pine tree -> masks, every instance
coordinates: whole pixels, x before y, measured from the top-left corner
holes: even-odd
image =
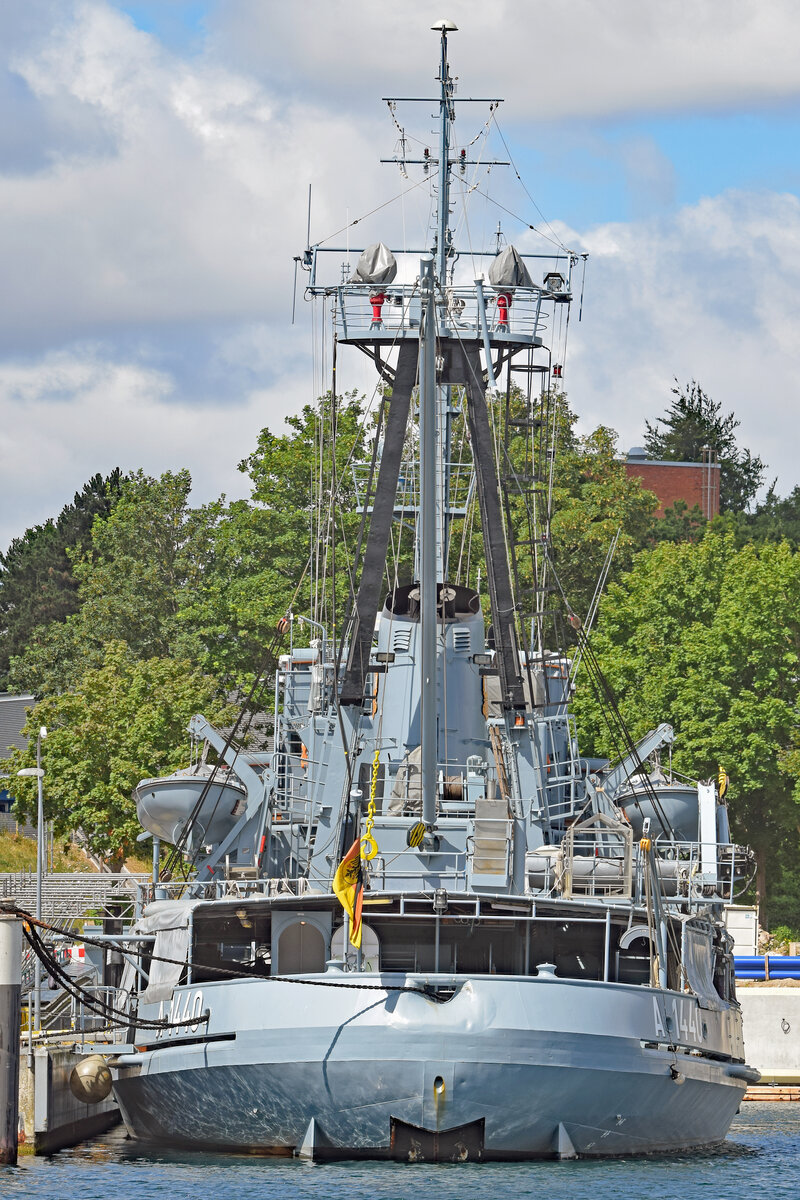
[[[712,400],[695,380],[681,389],[679,385],[671,388],[674,398],[665,415],[653,423],[646,421],[645,449],[652,458],[670,461],[700,462],[705,449],[715,455],[720,467],[720,512],[738,512],[746,509],[754,497],[763,479],[765,464],[759,457],[738,446],[735,433],[741,422],[731,413],[722,415],[722,405]]]

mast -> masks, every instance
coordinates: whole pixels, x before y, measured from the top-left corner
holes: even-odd
[[[437,395],[435,366],[436,350],[436,317],[434,259],[426,256],[420,260],[421,293],[424,310],[422,329],[420,375],[420,629],[421,655],[421,780],[424,824],[430,829],[435,825],[437,781],[437,602],[436,454]]]
[[[436,274],[432,255],[420,259],[420,281],[423,316],[421,333],[419,410],[420,432],[420,515],[419,538],[421,678],[421,781],[424,824],[429,831],[435,826],[437,785],[437,621],[438,563],[444,576],[446,568],[444,561],[445,547],[438,545],[438,536],[444,537],[444,493],[442,531],[437,530],[437,476],[441,471],[443,486],[446,490],[444,452],[449,439],[438,428],[438,391],[436,383],[436,284],[442,290],[446,283],[447,254],[449,247],[449,160],[452,84],[447,56],[447,33],[457,28],[451,21],[442,20],[431,27],[441,33],[440,92],[440,131],[436,244]]]
[[[432,26],[432,30],[441,32],[441,53],[440,76],[441,95],[440,102],[440,133],[436,248],[437,254],[437,276],[441,289],[446,285],[446,275],[447,257],[450,244],[449,216],[450,166],[449,156],[450,146],[450,125],[454,117],[452,98],[454,85],[450,77],[447,53],[447,33],[457,31],[457,26],[452,21],[442,20]]]

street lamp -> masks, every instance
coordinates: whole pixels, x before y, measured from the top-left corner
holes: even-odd
[[[43,813],[43,783],[44,771],[41,766],[41,743],[47,736],[47,728],[41,725],[37,739],[37,768],[23,768],[16,773],[20,776],[36,777],[38,786],[37,823],[36,909],[36,919],[40,922],[42,918],[42,889],[44,828]],[[37,954],[34,965],[34,1028],[40,1031],[41,1009],[41,962]]]

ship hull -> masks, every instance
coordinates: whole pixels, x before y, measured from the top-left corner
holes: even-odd
[[[322,1158],[367,1157],[409,1159],[477,1160],[644,1154],[713,1145],[723,1140],[746,1088],[746,1068],[710,1056],[735,1052],[741,1038],[738,1009],[715,1014],[696,1008],[695,998],[637,988],[570,981],[469,980],[448,1003],[438,1004],[422,996],[342,988],[336,993],[275,982],[248,984],[245,1005],[228,984],[212,1002],[208,1036],[197,1030],[198,1041],[169,1043],[122,1058],[115,1089],[126,1126],[133,1136],[176,1146],[269,1154],[307,1153]],[[682,1020],[705,1044],[671,1050],[654,1040],[674,998],[679,1037]],[[225,1033],[220,1026],[232,994],[241,1012]],[[247,1011],[260,1003],[261,1014],[271,1010],[272,1021],[248,1026]],[[193,1004],[191,989],[175,1003]],[[205,989],[204,1003],[219,985]]]

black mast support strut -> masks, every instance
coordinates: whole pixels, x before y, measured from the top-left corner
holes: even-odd
[[[515,611],[497,475],[482,372],[477,344],[463,343],[452,348],[449,356],[451,365],[449,382],[463,382],[466,388],[467,404],[467,419],[475,469],[493,624],[494,640],[501,687],[502,705],[507,710],[524,710],[526,706],[515,622]]]
[[[350,646],[339,698],[341,705],[359,705],[363,703],[366,677],[370,669],[370,657],[376,617],[383,587],[391,526],[394,516],[398,483],[410,408],[411,395],[416,382],[419,350],[417,340],[401,342],[386,425],[386,430],[358,592],[356,597]]]

